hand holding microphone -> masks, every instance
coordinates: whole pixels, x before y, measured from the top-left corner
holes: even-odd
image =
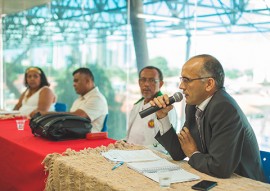
[[[139,113],[141,117],[142,118],[143,118],[159,110],[163,109],[163,107],[153,106],[150,107],[140,112]],[[165,105],[167,105],[168,106],[174,103],[175,102],[180,102],[183,98],[182,94],[179,92],[175,92],[173,96],[169,97],[169,103]]]

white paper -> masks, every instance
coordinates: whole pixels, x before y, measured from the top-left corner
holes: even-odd
[[[162,170],[174,170],[179,169],[181,168],[177,165],[168,161],[169,160],[164,159],[160,159],[160,160],[151,161],[137,162],[127,163],[127,166],[132,169],[138,171],[139,173],[150,172],[156,172]]]
[[[171,183],[185,182],[188,181],[199,180],[200,178],[200,177],[194,174],[188,172],[183,169],[177,169],[179,170],[174,170],[170,171],[171,173]],[[158,173],[156,172],[152,173],[148,173],[147,172],[143,173],[145,176],[157,182],[159,182],[159,180]]]
[[[196,180],[200,179],[200,177],[194,174],[188,172],[183,169],[180,168],[180,166],[160,157],[148,149],[144,149],[146,150],[110,150],[106,152],[101,153],[104,157],[112,161],[118,162],[117,161],[127,162],[127,166],[132,169],[136,171],[157,182],[159,182],[158,171],[163,170],[168,170],[171,172],[172,178],[171,183],[183,182],[188,181]]]
[[[0,110],[0,115],[13,114],[19,114],[21,113],[17,110],[10,111],[6,111]]]
[[[103,152],[102,155],[106,158],[112,161],[116,161],[131,162],[145,161],[158,160],[162,158],[160,157],[155,154],[150,150],[146,149],[148,150],[110,150],[107,152]]]

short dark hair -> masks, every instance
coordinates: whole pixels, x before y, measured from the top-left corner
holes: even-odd
[[[88,75],[92,80],[94,83],[94,76],[90,69],[88,68],[87,68],[81,67],[83,68],[76,69],[73,73],[72,75],[74,76],[76,73],[79,73]]]
[[[222,66],[220,62],[213,56],[206,54],[203,54],[192,57],[191,59],[196,58],[201,58],[205,61],[204,62],[201,73],[203,75],[208,75],[212,77],[213,77],[216,82],[216,85],[218,89],[223,88],[224,86],[224,82],[225,74]]]
[[[158,72],[159,76],[159,80],[162,81],[163,81],[163,75],[160,69],[156,67],[152,66],[147,66],[143,68],[142,68],[139,73],[139,79],[141,75],[141,74],[144,69],[154,69]]]
[[[30,67],[25,70],[24,80],[24,84],[28,89],[29,87],[29,86],[27,82],[27,72],[32,70],[36,70],[39,74],[41,79],[40,88],[46,86],[50,86],[50,83],[49,83],[45,74],[42,69],[38,67],[32,67],[34,66]]]

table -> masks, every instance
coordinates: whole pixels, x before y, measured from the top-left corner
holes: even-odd
[[[160,188],[157,182],[153,181],[131,169],[125,164],[114,170],[111,169],[115,164],[105,159],[100,153],[103,149],[98,147],[95,149],[88,149],[78,152],[71,152],[71,151],[64,156],[56,153],[46,157],[45,165],[50,171],[46,187],[46,191],[56,191],[60,190],[71,191],[89,190],[102,191],[147,191],[182,190],[180,191],[188,190],[192,190],[190,187],[201,180],[208,180],[215,181],[219,184],[211,190],[215,191],[234,190],[236,191],[241,190],[254,190],[259,191],[263,190],[268,191],[270,190],[270,185],[234,174],[229,179],[222,179],[209,176],[194,169],[185,161],[172,161],[171,156],[160,154],[159,155],[176,164],[187,171],[197,175],[202,179],[199,180],[172,184],[170,189]],[[114,148],[127,149],[132,149],[130,148],[125,148],[118,146]],[[114,149],[111,144],[109,149]],[[114,145],[119,144],[117,141]]]
[[[75,149],[73,150],[78,151],[89,147],[94,148],[102,145],[106,146],[116,141],[112,139],[90,140],[82,139],[76,140],[60,141],[56,142],[33,136],[33,135],[29,126],[29,120],[26,121],[26,125],[25,130],[21,131],[17,130],[16,126],[16,122],[13,118],[8,120],[0,120],[0,190],[3,191],[9,190],[30,191],[42,191],[45,187],[45,183],[47,176],[44,171],[44,166],[45,165],[41,164],[44,159],[48,154],[56,152],[60,153],[64,152],[68,148]]]

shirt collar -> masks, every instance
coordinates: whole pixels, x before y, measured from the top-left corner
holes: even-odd
[[[86,95],[80,96],[81,101],[82,100],[86,99],[91,96],[91,94],[93,94],[95,92],[99,91],[98,87],[94,87],[94,88],[85,94]]]
[[[142,101],[143,99],[144,101],[144,97],[141,98],[136,102],[133,104],[135,105]],[[159,91],[159,93],[158,91],[154,97],[157,97],[162,95],[161,91]]]
[[[198,108],[202,111],[204,111],[206,107],[210,101],[212,97],[212,96],[208,98],[201,103],[201,104],[195,106]]]

